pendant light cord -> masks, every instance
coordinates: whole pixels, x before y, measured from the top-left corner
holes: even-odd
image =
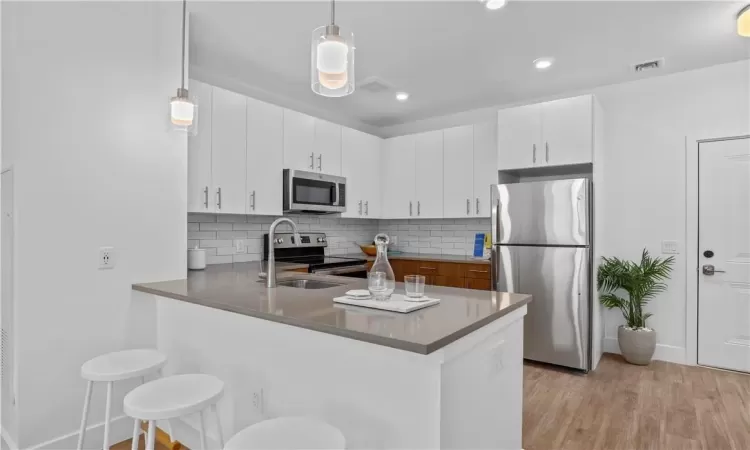
[[[334,25],[335,23],[335,0],[332,0],[331,3],[331,25]]]
[[[183,0],[182,23],[182,47],[181,62],[182,60],[181,69],[181,89],[185,90],[184,89],[185,85],[185,54],[186,40],[185,42],[186,34],[186,1],[188,0]]]

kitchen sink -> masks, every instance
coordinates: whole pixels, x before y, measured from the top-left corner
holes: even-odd
[[[295,280],[282,280],[277,282],[277,286],[291,287],[295,288],[306,289],[323,289],[335,287],[344,285],[342,284],[316,280],[300,279]]]

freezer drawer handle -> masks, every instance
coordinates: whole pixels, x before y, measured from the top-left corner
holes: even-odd
[[[490,271],[484,270],[479,270],[471,269],[467,271],[469,272],[478,273],[487,273]]]
[[[420,265],[420,269],[427,270],[436,270],[436,268],[432,267],[421,267]]]

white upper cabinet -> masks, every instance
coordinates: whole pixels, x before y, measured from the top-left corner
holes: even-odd
[[[505,109],[498,112],[498,170],[512,170],[536,167],[591,163],[593,158],[593,97],[589,95],[514,108]]]
[[[283,109],[277,106],[249,98],[247,98],[247,193],[246,197],[247,205],[246,210],[248,214],[273,215],[282,215],[283,168],[283,126],[284,122]]]
[[[381,165],[382,218],[399,219],[415,217],[417,213],[415,197],[416,193],[415,176],[416,159],[415,146],[415,135],[407,135],[388,139],[382,142]]]
[[[543,103],[542,114],[544,149],[544,163],[551,166],[587,163],[591,163],[593,155],[593,103],[592,96],[587,95]]]
[[[190,91],[200,99],[200,114],[198,125],[197,135],[188,137],[188,189],[187,206],[188,212],[214,212],[215,204],[213,195],[214,191],[211,180],[211,130],[212,86],[190,79],[189,84]]]
[[[214,87],[212,102],[211,167],[212,181],[216,205],[215,211],[220,213],[241,214],[246,214],[246,96]]]
[[[309,171],[313,171],[317,167],[315,159],[315,152],[314,148],[315,136],[315,118],[295,111],[284,109],[283,114],[283,150],[284,168]]]
[[[342,141],[342,127],[327,121],[319,119],[315,119],[314,131],[314,144],[313,148],[314,154],[314,164],[315,170],[326,174],[335,175],[341,175]]]
[[[500,170],[509,170],[533,167],[538,162],[542,144],[541,139],[542,120],[541,105],[536,104],[500,110],[498,113],[497,166]]]
[[[416,187],[416,217],[427,218],[443,218],[443,130],[416,134],[415,139],[416,167],[415,175]]]
[[[474,198],[472,209],[474,217],[490,217],[490,186],[498,183],[497,163],[497,124],[493,121],[474,125],[473,129],[474,133],[474,151],[473,186]]]
[[[378,218],[380,214],[380,187],[381,183],[380,176],[380,138],[355,130],[344,127],[342,131],[342,174],[346,179],[347,210],[341,217],[372,218]]]
[[[444,200],[443,213],[446,218],[472,217],[474,209],[474,130],[472,125],[446,129],[443,131],[444,137],[444,181],[443,192]]]

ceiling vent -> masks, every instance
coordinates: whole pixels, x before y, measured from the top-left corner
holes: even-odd
[[[393,86],[383,80],[376,77],[370,77],[358,83],[357,90],[359,90],[377,94],[392,90]]]
[[[633,67],[635,72],[638,73],[646,71],[655,70],[663,68],[664,64],[664,58],[660,58],[658,59],[644,62],[636,64]]]

